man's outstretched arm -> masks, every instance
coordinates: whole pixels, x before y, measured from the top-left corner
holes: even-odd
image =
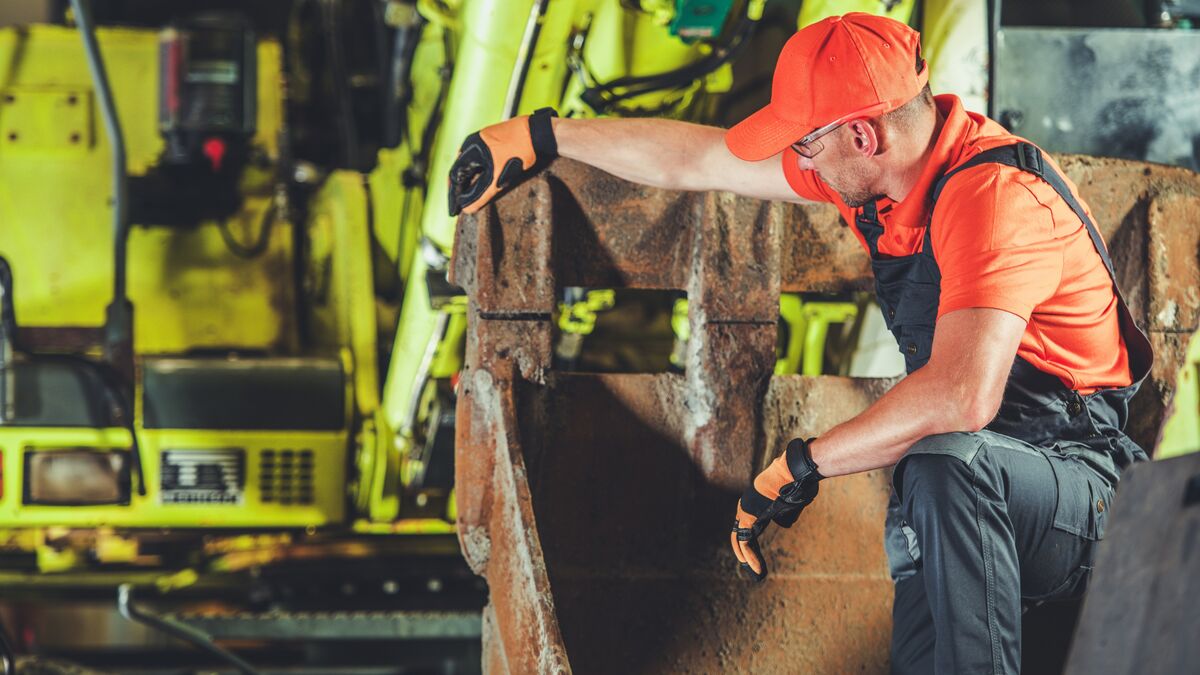
[[[950,312],[937,320],[931,357],[926,365],[902,380],[863,413],[837,426],[812,443],[811,455],[823,476],[850,474],[894,465],[915,442],[934,434],[961,431],[978,431],[988,424],[998,411],[1005,387],[1026,323],[1022,318],[1003,310],[983,308],[971,308]]]
[[[545,167],[554,157],[563,156],[584,162],[632,182],[661,188],[689,191],[729,191],[758,199],[803,202],[786,183],[778,155],[760,162],[745,162],[735,157],[724,144],[724,129],[664,119],[559,119],[549,108],[483,128],[465,139],[449,174],[449,214],[476,212],[496,196]]]
[[[724,141],[725,129],[667,119],[554,119],[553,123],[561,156],[581,161],[632,182],[667,189],[687,191],[727,191],[758,199],[793,202],[804,202],[789,186],[783,174],[779,155],[760,162],[747,162],[737,158],[729,151]]]

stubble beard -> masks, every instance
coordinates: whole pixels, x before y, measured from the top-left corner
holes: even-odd
[[[845,191],[835,184],[836,180],[831,182],[829,178],[818,172],[818,177],[837,193],[842,201],[850,208],[859,208],[884,196],[864,188],[860,188],[853,191]]]
[[[842,201],[850,208],[859,208],[877,200],[884,195],[871,193],[866,191],[860,191],[852,193],[839,192],[838,193]]]

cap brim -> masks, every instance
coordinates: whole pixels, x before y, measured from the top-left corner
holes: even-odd
[[[739,158],[746,161],[762,161],[777,154],[810,131],[812,127],[808,124],[783,120],[774,113],[769,105],[754,113],[728,130],[723,138],[730,151]]]

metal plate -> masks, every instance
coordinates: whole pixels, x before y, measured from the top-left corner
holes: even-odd
[[[1200,32],[1180,30],[1112,29],[1004,28],[997,36],[996,71],[993,93],[997,118],[1015,133],[1051,151],[1145,160],[1200,169]]]
[[[92,104],[90,91],[76,87],[13,87],[0,95],[0,145],[5,152],[61,150],[85,150],[93,144]]]

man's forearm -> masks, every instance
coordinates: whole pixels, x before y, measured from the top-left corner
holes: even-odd
[[[712,190],[711,170],[712,158],[707,156],[712,147],[723,144],[723,129],[667,119],[556,119],[553,120],[559,155],[578,160],[635,183],[675,190]]]
[[[901,381],[863,413],[837,426],[817,439],[811,446],[811,454],[823,476],[834,476],[860,472],[894,465],[915,442],[929,435],[954,431],[976,431],[980,425],[972,417],[963,402],[970,401],[925,370],[919,370]]]
[[[998,410],[1014,357],[1026,324],[1024,320],[1001,310],[987,309],[967,309],[949,313],[941,318],[935,332],[932,358],[925,366],[906,377],[864,412],[824,434],[812,444],[811,454],[823,476],[842,475],[894,465],[914,443],[927,436],[958,431],[978,431],[989,423]]]

